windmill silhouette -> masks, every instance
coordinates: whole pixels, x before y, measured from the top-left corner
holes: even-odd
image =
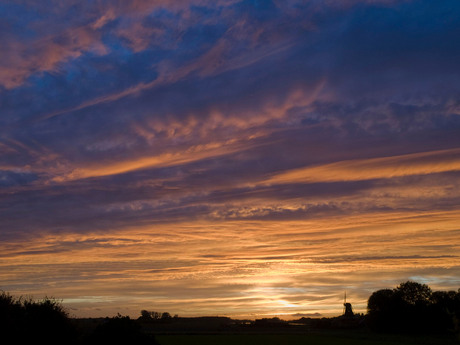
[[[354,315],[352,308],[352,307],[351,303],[347,303],[346,298],[346,292],[345,290],[344,297],[344,307],[343,316],[348,317],[353,317]]]

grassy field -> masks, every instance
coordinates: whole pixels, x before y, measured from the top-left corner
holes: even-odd
[[[157,341],[162,345],[255,345],[259,344],[268,345],[456,345],[460,344],[451,338],[397,336],[391,335],[382,335],[366,333],[348,333],[344,334],[330,333],[294,334],[226,334],[192,335],[160,335],[156,336]]]

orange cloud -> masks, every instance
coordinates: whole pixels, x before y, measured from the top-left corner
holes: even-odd
[[[136,159],[103,163],[87,164],[83,167],[75,168],[71,173],[55,177],[54,180],[60,182],[95,177],[99,177],[125,173],[147,168],[156,168],[165,167],[189,163],[200,160],[212,157],[216,157],[232,153],[242,149],[241,144],[215,143],[208,143],[208,144],[192,146],[183,151],[171,153],[165,153],[154,156],[136,158]]]
[[[167,144],[163,152],[156,155],[142,155],[133,159],[115,160],[93,163],[85,163],[84,166],[70,167],[71,172],[63,172],[57,171],[53,180],[58,182],[119,174],[147,168],[166,167],[189,163],[213,157],[218,157],[249,149],[247,148],[256,146],[255,139],[266,136],[274,130],[262,128],[265,124],[271,121],[280,121],[286,118],[290,109],[297,107],[307,107],[317,99],[326,81],[321,80],[309,90],[296,90],[291,93],[282,104],[274,104],[267,102],[262,109],[241,114],[224,114],[214,110],[208,115],[203,115],[204,119],[199,119],[198,115],[190,115],[184,120],[150,120],[146,123],[133,125],[134,132],[150,144],[159,147],[160,142]],[[169,142],[172,140],[184,142],[184,147],[171,151]],[[162,139],[157,139],[157,134],[161,134]]]
[[[355,286],[349,293],[357,310],[364,311],[368,290],[379,287],[382,279],[399,281],[419,272],[434,279],[442,279],[443,269],[453,274],[460,269],[458,224],[460,215],[456,210],[448,212],[372,214],[332,217],[328,219],[278,222],[266,221],[204,222],[200,221],[124,229],[108,233],[98,232],[83,234],[42,234],[35,240],[25,239],[0,243],[0,278],[4,287],[21,286],[21,290],[11,292],[24,294],[41,292],[61,298],[81,316],[105,316],[123,309],[134,316],[151,304],[174,313],[184,312],[199,315],[214,313],[229,315],[240,315],[248,310],[258,314],[273,313],[292,313],[310,310],[340,314],[341,286]],[[33,287],[24,285],[25,280],[35,282]]]
[[[104,56],[108,51],[101,39],[100,29],[109,22],[121,16],[132,17],[134,23],[138,23],[145,15],[158,8],[167,8],[171,11],[186,11],[191,5],[190,1],[165,0],[161,1],[136,0],[123,3],[114,4],[110,3],[96,5],[81,15],[86,15],[89,22],[87,25],[70,27],[60,31],[58,35],[41,35],[37,32],[39,38],[25,43],[19,40],[10,39],[3,48],[4,54],[0,63],[0,84],[6,88],[11,89],[21,86],[31,75],[45,71],[57,71],[61,63],[80,57],[84,52],[91,51]],[[119,30],[120,36],[128,39],[135,51],[145,48],[145,41],[136,36],[140,33],[145,34],[145,30],[135,24],[131,30]],[[59,2],[51,6],[57,18],[76,4],[72,2],[65,4]],[[215,5],[215,1],[196,0],[192,2],[198,5]],[[37,11],[43,10],[33,2],[27,1],[23,4],[30,8],[38,7]],[[42,23],[34,23],[30,26],[39,31]],[[222,5],[230,5],[232,0],[218,2]],[[50,31],[46,27],[45,32]]]
[[[247,66],[256,62],[268,56],[276,54],[285,49],[289,48],[290,44],[281,44],[274,49],[272,46],[268,48],[250,51],[240,54],[235,58],[229,59],[225,55],[231,44],[225,39],[220,39],[215,45],[202,55],[189,63],[182,66],[178,66],[172,65],[168,62],[160,62],[157,67],[159,75],[156,79],[150,82],[142,82],[115,93],[101,96],[84,102],[77,106],[56,111],[40,117],[39,119],[44,120],[67,113],[91,107],[99,104],[113,102],[128,96],[135,95],[147,90],[160,86],[174,83],[188,76],[193,73],[197,73],[201,77],[207,77]],[[132,44],[139,48],[146,42],[138,38],[132,38]],[[324,79],[320,84],[321,86],[318,91],[324,86]]]
[[[33,74],[45,71],[55,71],[59,70],[59,65],[67,60],[78,58],[85,51],[92,51],[100,55],[107,54],[107,49],[104,44],[100,41],[100,36],[98,32],[92,28],[83,26],[69,29],[56,36],[48,36],[42,37],[32,42],[11,41],[6,43],[5,50],[9,52],[3,57],[0,66],[0,84],[9,89],[17,87],[23,84],[28,77]]]
[[[452,149],[426,152],[394,156],[365,159],[359,159],[342,161],[316,166],[311,166],[280,173],[273,176],[264,181],[265,184],[313,183],[320,182],[355,181],[398,177],[414,175],[422,175],[460,170],[460,149],[456,148]]]

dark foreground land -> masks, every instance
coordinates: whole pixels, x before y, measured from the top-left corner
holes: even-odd
[[[261,344],[266,345],[372,345],[452,345],[459,344],[454,338],[443,336],[418,336],[396,335],[381,335],[367,332],[357,331],[338,332],[330,331],[324,331],[320,332],[313,332],[305,334],[207,334],[195,335],[191,334],[185,335],[172,334],[168,335],[160,335],[156,336],[157,342],[161,345],[255,345]]]
[[[444,334],[393,334],[374,332],[362,323],[363,317],[359,317],[352,319],[335,318],[329,319],[302,319],[292,322],[280,320],[276,318],[259,320],[255,322],[234,320],[224,317],[204,317],[200,318],[177,318],[166,321],[148,322],[136,319],[142,333],[149,335],[152,341],[143,341],[142,344],[176,345],[280,345],[431,345],[460,345],[456,335],[443,333]],[[95,328],[108,321],[103,319],[80,319],[78,323],[85,328]],[[131,341],[133,345],[138,344]]]
[[[304,319],[293,322],[279,321],[273,323],[269,320],[258,320],[268,322],[244,324],[231,324],[233,320],[227,319],[229,323],[225,324],[225,318],[210,318],[204,324],[196,319],[188,319],[184,326],[189,322],[193,329],[178,327],[167,334],[167,328],[158,328],[154,331],[156,341],[161,345],[214,345],[218,344],[227,345],[255,345],[259,344],[270,345],[361,345],[459,345],[460,343],[453,334],[390,334],[374,332],[362,324],[358,324],[359,318],[350,321],[356,321],[355,324],[340,323],[341,318],[323,319],[327,324],[321,323],[322,320]],[[223,323],[218,327],[219,319]]]

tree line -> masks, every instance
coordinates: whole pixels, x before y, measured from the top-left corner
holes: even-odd
[[[159,312],[155,311],[141,310],[141,315],[138,320],[147,321],[154,321],[152,320],[159,321],[157,320],[166,321],[170,320],[173,318],[178,318],[178,317],[177,313],[174,317],[168,312]]]

